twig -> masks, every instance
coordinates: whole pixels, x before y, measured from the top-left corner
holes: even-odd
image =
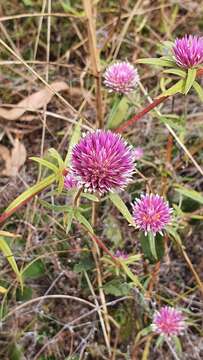
[[[92,0],[83,0],[83,3],[87,19],[88,35],[89,46],[90,52],[91,62],[93,74],[95,76],[96,80],[96,101],[97,119],[97,123],[99,128],[103,128],[103,109],[102,102],[101,81],[101,73],[100,66],[99,53],[97,48],[96,35],[96,26],[95,22],[96,14],[94,14],[94,10],[96,13],[96,6],[93,10]]]
[[[101,310],[99,304],[97,300],[97,297],[91,283],[89,278],[87,272],[84,272],[85,276],[87,282],[91,292],[94,298],[94,301],[96,306],[98,310],[98,314],[100,319],[101,326],[103,331],[104,337],[108,351],[109,355],[111,355],[111,349],[109,340],[109,336],[108,336],[106,327],[103,319]],[[104,316],[105,314],[108,316],[107,312],[106,314],[107,308],[105,300],[104,303],[102,301],[102,305],[104,309]],[[99,286],[100,288],[100,284],[98,284]]]
[[[78,115],[78,112],[69,104],[67,100],[51,87],[47,82],[47,81],[42,78],[33,68],[29,66],[25,60],[24,60],[14,51],[0,38],[0,44],[9,52],[23,64],[29,71],[41,81],[44,85],[48,87],[50,91],[58,97],[68,108],[74,115]]]
[[[137,121],[143,118],[144,116],[145,115],[156,107],[170,97],[166,96],[163,96],[156,99],[137,114],[135,115],[130,119],[126,121],[119,127],[114,131],[121,133],[127,128],[132,125]]]
[[[181,249],[181,250],[184,257],[194,277],[197,283],[199,288],[203,295],[203,284],[199,277],[199,276],[194,268],[192,263],[186,252],[183,248],[182,246]]]
[[[144,117],[148,112],[154,109],[160,104],[165,101],[170,97],[168,96],[161,96],[152,101],[151,97],[149,96],[144,88],[140,82],[139,84],[144,94],[147,95],[150,104],[147,106],[137,114],[133,116],[133,117],[126,121],[119,127],[114,131],[121,133],[122,132],[128,127],[132,125],[137,121]],[[202,76],[203,74],[203,69],[199,69],[197,72],[197,76]]]

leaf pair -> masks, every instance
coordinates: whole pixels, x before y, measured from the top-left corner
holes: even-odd
[[[5,237],[9,237],[13,238],[17,236],[17,235],[4,231],[0,231],[0,250],[7,259],[11,267],[15,273],[20,284],[21,286],[22,291],[23,289],[23,282],[21,274],[19,270],[12,252],[10,248],[5,239]],[[0,292],[2,293],[6,293],[7,289],[3,288],[5,287],[0,286]]]

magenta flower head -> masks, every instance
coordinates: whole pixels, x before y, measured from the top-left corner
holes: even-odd
[[[183,315],[181,311],[177,310],[174,308],[167,306],[165,306],[160,309],[160,311],[156,311],[153,318],[152,327],[153,331],[163,336],[168,337],[176,336],[180,335],[185,328],[186,328],[185,320]]]
[[[115,92],[123,94],[127,94],[133,91],[137,84],[139,80],[137,69],[132,65],[126,61],[122,62],[117,62],[109,66],[106,70],[104,74],[104,79],[105,77],[104,84],[105,84],[108,89],[109,87],[110,92]]]
[[[141,198],[136,200],[133,205],[133,215],[136,226],[147,234],[149,232],[153,233],[155,236],[158,232],[162,234],[162,231],[166,225],[170,222],[172,209],[169,208],[168,204],[161,196],[153,194],[147,194],[145,195],[141,195]]]
[[[67,175],[64,180],[64,187],[68,190],[70,190],[78,187],[78,185],[79,185],[77,180],[71,173]]]
[[[96,130],[95,132],[89,133],[83,138],[80,141],[73,149],[72,153],[71,166],[73,175],[86,190],[92,192],[98,192],[102,194],[106,192],[123,189],[130,181],[134,170],[134,162],[133,149],[121,137],[121,136],[110,131]]]
[[[172,50],[177,64],[179,66],[186,69],[195,67],[198,65],[203,63],[203,37],[201,37],[190,35],[185,35],[184,37],[176,39]]]

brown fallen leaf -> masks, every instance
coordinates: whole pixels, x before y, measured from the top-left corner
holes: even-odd
[[[0,117],[1,117],[6,120],[16,120],[25,113],[26,109],[32,110],[36,110],[41,108],[49,103],[54,95],[49,88],[45,87],[45,88],[27,97],[18,103],[13,109],[9,110],[6,109],[2,107],[0,107]],[[68,89],[68,85],[65,82],[61,81],[59,82],[54,82],[50,84],[53,89],[57,92],[63,91]]]
[[[26,159],[26,155],[27,153],[24,144],[22,143],[16,138],[13,145],[11,152],[4,146],[0,144],[0,157],[4,160],[5,164],[5,166],[1,173],[2,175],[10,177],[11,176],[16,176],[21,166],[25,163]]]

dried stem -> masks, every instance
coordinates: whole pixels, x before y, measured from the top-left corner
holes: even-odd
[[[104,315],[105,327],[108,337],[107,348],[108,346],[109,355],[111,355],[110,340],[110,334],[111,330],[109,320],[108,311],[107,309],[105,295],[103,289],[102,274],[100,260],[100,250],[98,244],[98,243],[95,239],[95,237],[92,237],[93,241],[92,252],[96,267],[97,277],[98,286],[99,290],[99,293],[101,301],[104,311]],[[94,201],[92,204],[92,224],[93,228],[95,226],[96,216],[96,204]]]
[[[102,101],[101,80],[101,76],[100,65],[99,54],[97,46],[96,35],[96,6],[93,6],[92,1],[90,0],[83,0],[83,4],[85,11],[87,19],[88,35],[89,46],[90,52],[92,71],[94,76],[95,76],[96,88],[96,99],[97,121],[97,125],[99,128],[103,128],[103,110]]]

